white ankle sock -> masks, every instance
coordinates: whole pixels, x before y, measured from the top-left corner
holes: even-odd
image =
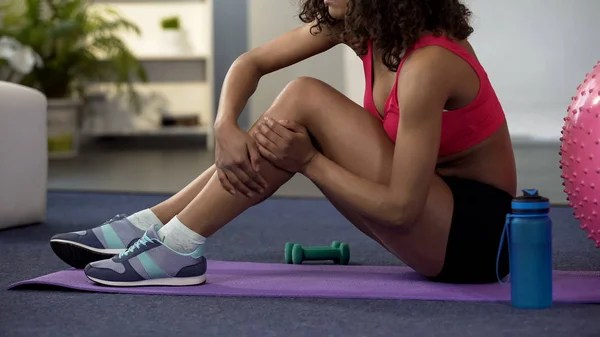
[[[157,224],[162,226],[163,224],[157,216],[153,213],[151,209],[144,209],[127,217],[128,220],[135,226],[144,231],[145,231],[152,226]]]
[[[158,235],[162,239],[164,244],[177,252],[185,254],[193,252],[206,242],[206,238],[193,231],[186,226],[175,216],[164,226],[158,230]]]

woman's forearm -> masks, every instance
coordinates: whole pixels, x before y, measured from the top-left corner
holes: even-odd
[[[217,129],[220,125],[231,124],[236,124],[242,111],[250,98],[256,90],[260,79],[263,75],[253,61],[248,57],[242,55],[232,64],[224,80],[219,101],[219,110],[216,117],[215,126]]]
[[[403,212],[400,203],[396,203],[392,198],[389,187],[383,184],[379,184],[360,177],[350,172],[329,159],[320,153],[317,153],[302,173],[322,189],[334,195],[338,201],[351,208],[364,216],[389,225],[394,226],[401,225]]]

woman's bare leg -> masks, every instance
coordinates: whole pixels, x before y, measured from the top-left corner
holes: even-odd
[[[340,152],[346,152],[342,157],[350,158],[353,154],[352,145],[344,149],[344,144],[339,144],[333,141],[334,138],[347,138],[342,133],[351,134],[363,132],[360,128],[366,123],[371,122],[374,129],[382,129],[380,123],[365,111],[338,92],[327,86],[330,90],[338,93],[346,104],[351,104],[353,108],[358,110],[358,114],[351,114],[359,119],[345,121],[344,112],[347,107],[343,105],[334,110],[336,112],[326,113],[327,106],[315,101],[314,91],[319,90],[318,86],[326,86],[324,83],[311,78],[301,78],[292,82],[284,89],[264,115],[277,119],[285,119],[294,120],[308,127],[309,131],[317,141],[320,148],[326,147],[333,150],[335,148]],[[221,185],[216,174],[212,176],[207,184],[193,200],[177,216],[180,221],[195,232],[205,237],[209,237],[248,208],[274,193],[277,189],[291,178],[293,174],[279,169],[264,159],[260,164],[260,173],[266,179],[268,186],[263,194],[257,194],[254,198],[249,198],[240,194],[233,196],[226,191]],[[379,146],[374,142],[384,142],[388,148],[392,144],[382,131],[378,131],[379,135],[369,142],[371,146]],[[366,226],[358,225],[359,229],[374,239],[378,240]],[[332,96],[327,92],[323,98],[323,103]],[[379,153],[365,146],[365,152]],[[328,104],[337,105],[335,99]],[[253,133],[256,124],[248,132]],[[319,111],[318,106],[322,106],[324,111]],[[323,139],[329,137],[329,142]],[[344,216],[350,216],[347,211]],[[308,101],[305,97],[312,97]],[[338,127],[344,124],[344,128]]]
[[[384,132],[380,122],[361,107],[357,105],[328,85],[315,79],[301,78],[288,85],[265,114],[275,119],[283,119],[294,120],[307,127],[324,154],[337,163],[352,172],[365,178],[380,182],[389,182],[394,146]],[[430,190],[423,217],[410,233],[401,234],[389,228],[362,217],[347,208],[336,198],[333,191],[322,191],[349,221],[366,234],[373,238],[414,269],[429,277],[435,275],[442,269],[445,253],[446,243],[451,221],[453,204],[452,193],[437,175]],[[251,199],[240,195],[232,196],[222,188],[216,175],[212,176],[200,193],[176,216],[180,221],[195,232],[205,237],[210,236],[245,210],[254,204],[264,199],[290,178],[292,174],[279,170],[266,161],[260,165],[262,176],[266,179],[269,186],[264,195],[258,195]]]
[[[161,220],[162,223],[166,223],[180,212],[195,198],[206,185],[211,177],[216,173],[216,166],[212,165],[209,168],[185,187],[170,198],[149,209]]]
[[[276,119],[285,119],[294,120],[306,126],[313,137],[317,140],[319,147],[327,152],[336,152],[348,162],[355,162],[355,150],[358,145],[361,152],[368,153],[373,160],[363,161],[374,165],[370,170],[377,175],[389,174],[389,170],[380,167],[377,163],[381,162],[385,151],[378,151],[386,148],[390,149],[386,155],[391,153],[393,145],[384,133],[380,122],[363,109],[335,90],[324,83],[311,78],[301,78],[289,84],[281,93],[270,108],[263,114]],[[260,164],[260,173],[266,179],[268,187],[263,194],[258,194],[252,198],[239,194],[233,196],[222,187],[216,174],[212,176],[204,188],[198,194],[177,216],[180,221],[195,232],[205,237],[209,237],[244,211],[272,194],[291,178],[293,174],[279,169],[264,159]],[[363,232],[375,240],[380,241],[365,224],[355,221],[355,225]],[[324,100],[316,102],[315,92],[323,87],[330,91],[319,95]],[[371,135],[362,128],[369,123],[378,135]],[[350,219],[355,216],[349,211],[343,209],[342,214]],[[342,144],[353,139],[359,144]],[[332,111],[328,111],[329,104],[335,107]],[[248,132],[253,133],[256,123]],[[331,97],[334,92],[340,97]],[[355,109],[354,113],[350,110],[347,115],[347,109]],[[342,143],[337,143],[334,139],[339,139]],[[355,138],[362,133],[364,137]],[[312,97],[308,101],[305,97]],[[330,98],[335,98],[328,102]]]

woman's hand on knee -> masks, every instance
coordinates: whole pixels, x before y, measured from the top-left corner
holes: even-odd
[[[215,165],[217,169],[217,174],[222,185],[228,192],[235,195],[237,190],[248,197],[252,197],[257,193],[263,193],[267,186],[267,184],[263,177],[258,173],[259,168],[258,163],[261,158],[257,145],[254,139],[245,132],[235,125],[215,132],[216,145],[215,152]]]
[[[284,120],[276,121],[269,117],[264,117],[258,124],[254,131],[253,135],[257,142],[260,153],[263,157],[279,168],[289,172],[297,172],[302,171],[311,160],[317,152],[313,145],[307,129],[303,126],[295,122]]]

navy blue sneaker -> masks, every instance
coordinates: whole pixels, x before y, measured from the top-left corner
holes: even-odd
[[[123,215],[117,215],[116,217],[95,228],[88,230],[54,235],[50,240],[50,244],[52,249],[57,256],[66,263],[75,268],[82,269],[89,263],[109,258],[123,252],[140,238],[145,232],[134,225]]]
[[[90,263],[84,270],[86,276],[92,281],[104,285],[116,287],[145,286],[186,286],[203,284],[206,280],[207,261],[203,256],[203,245],[190,254],[181,254],[166,246],[159,237],[157,233],[160,226],[156,225],[152,227],[136,242],[127,250],[112,258]]]

